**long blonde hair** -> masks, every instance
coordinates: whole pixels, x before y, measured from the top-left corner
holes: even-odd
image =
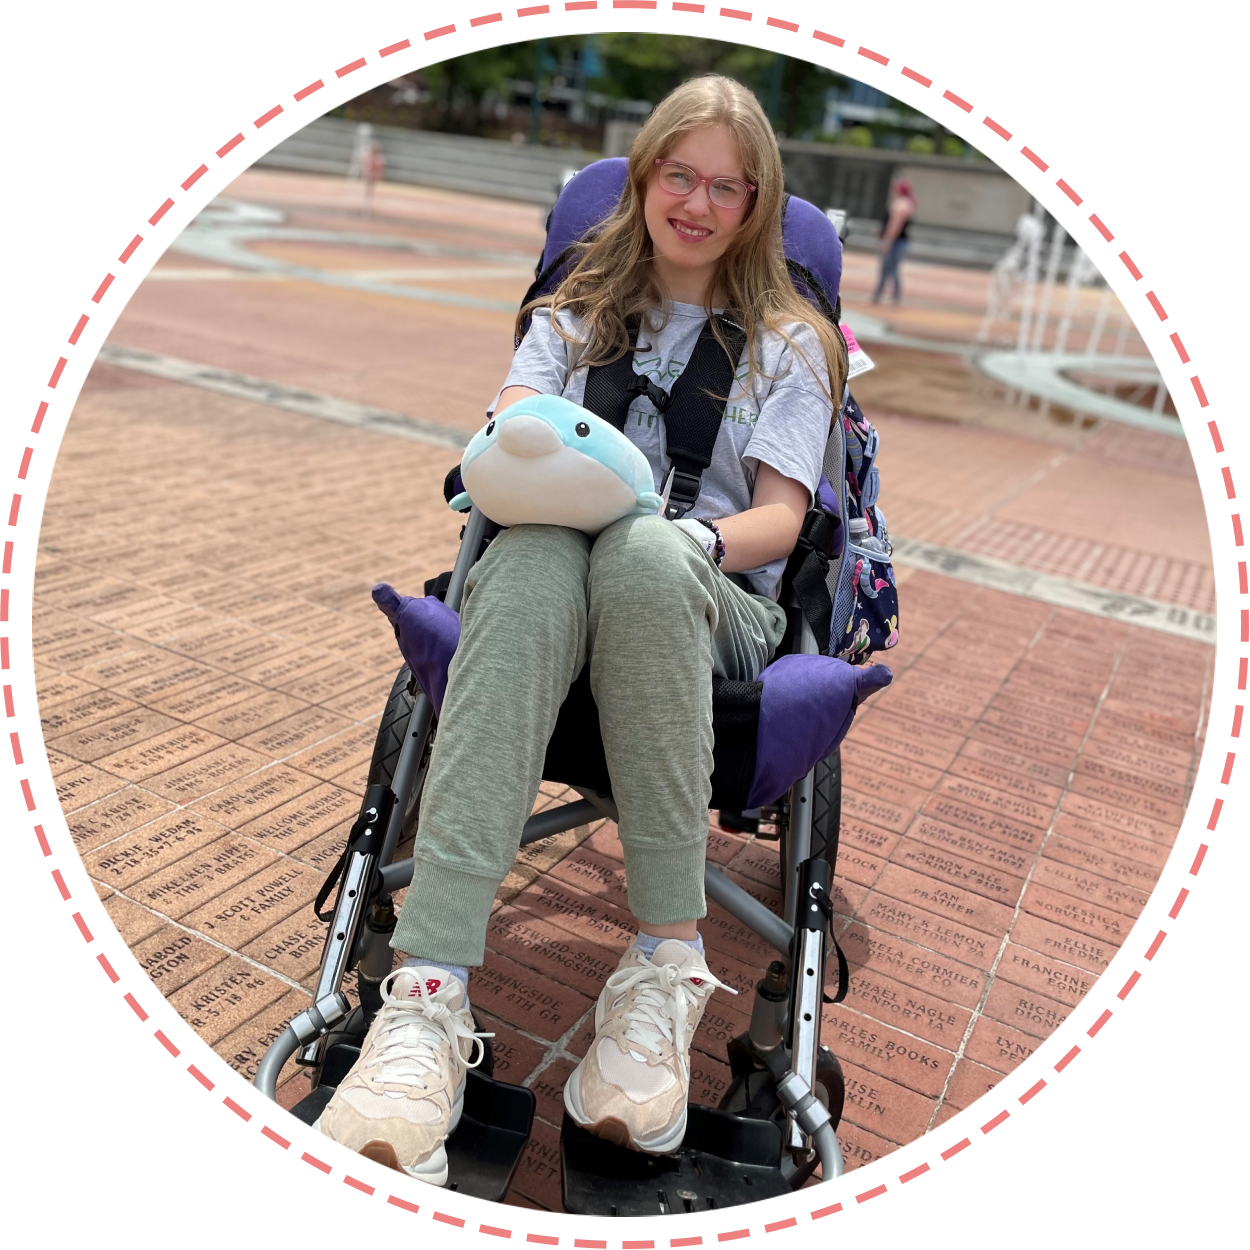
[[[714,74],[688,81],[674,90],[652,111],[632,145],[625,188],[617,206],[590,238],[580,241],[574,267],[554,292],[525,304],[517,318],[518,336],[534,308],[550,306],[556,332],[578,345],[578,364],[603,364],[619,358],[630,349],[627,324],[666,302],[652,264],[653,247],[643,214],[648,184],[655,175],[655,162],[691,131],[723,124],[735,135],[744,180],[756,186],[734,238],[720,259],[707,295],[707,311],[718,293],[746,331],[750,374],[757,376],[757,334],[762,328],[792,342],[785,325],[804,322],[814,329],[825,357],[831,403],[840,401],[847,368],[846,347],[840,332],[795,291],[786,266],[782,242],[784,182],[780,153],[770,124],[755,96],[735,80]],[[560,327],[555,314],[566,309],[581,317],[587,340],[572,340]]]

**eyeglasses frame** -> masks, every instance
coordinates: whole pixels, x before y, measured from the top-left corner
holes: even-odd
[[[704,177],[691,167],[683,163],[667,158],[654,158],[658,175],[665,165],[673,165],[689,172],[696,179],[696,186],[701,185],[706,186],[709,203],[713,206],[731,211],[743,207],[750,195],[757,191],[756,185],[747,183],[744,180],[724,175],[717,175],[710,177]],[[731,207],[715,204],[711,196],[711,183],[718,180],[731,181],[747,189],[739,203]],[[671,195],[680,195],[661,186],[660,189]],[[685,194],[692,194],[694,189]]]

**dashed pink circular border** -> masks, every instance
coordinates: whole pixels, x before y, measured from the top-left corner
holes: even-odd
[[[42,426],[70,356],[59,353],[45,388],[52,394],[38,404],[30,432],[34,436],[22,455],[6,524],[11,531],[18,525],[23,489]],[[292,94],[291,104],[276,103],[217,149],[214,160],[223,161],[253,133],[325,88],[320,77]],[[230,1096],[221,1097],[222,1106],[285,1152],[292,1142],[265,1122],[276,1106],[256,1096],[266,1109],[256,1114]],[[761,16],[752,11],[672,0],[671,11],[749,23]],[[1016,1109],[1008,1104],[980,1126],[980,1137],[966,1136],[936,1154],[934,1162],[951,1160],[1008,1120]],[[932,1164],[924,1162],[888,1181],[853,1195],[854,1204],[863,1204],[932,1171]],[[1219,465],[1236,548],[1244,549],[1243,529],[1231,469],[1226,463]],[[1145,279],[1126,250],[1115,251],[1116,236],[1094,212],[1087,219],[1136,284]],[[478,1233],[543,1245],[559,1246],[561,1237],[481,1223]],[[728,1242],[796,1227],[797,1215],[752,1227],[716,1233],[716,1242]],[[1236,703],[1219,786],[1230,786],[1245,705]],[[2,586],[0,598],[0,675],[9,671],[9,587]],[[436,1198],[423,1204],[431,1220],[464,1230],[466,1219],[439,1210]],[[657,10],[656,0],[603,0],[603,10]],[[118,266],[125,266],[150,236],[141,231],[133,236],[117,257]],[[1019,138],[987,114],[981,123],[1006,146]],[[369,1197],[380,1196],[378,1188],[344,1171],[341,1183]],[[978,110],[950,89],[941,91],[941,100],[970,117]],[[28,776],[17,779],[25,806],[33,818],[39,814]],[[931,78],[904,64],[897,72],[922,88],[936,90]],[[305,1150],[298,1159],[328,1177],[335,1173],[332,1165]],[[182,1051],[158,1028],[151,1035],[171,1059],[182,1059]],[[120,995],[141,1026],[150,1016],[131,991]],[[116,277],[109,269],[88,302],[100,307]],[[1151,963],[1169,932],[1159,928],[1141,957],[1143,964]],[[1053,172],[1051,166],[1025,144],[1017,152],[1043,174]],[[214,1093],[218,1086],[193,1063],[184,1069],[207,1093]],[[882,67],[891,66],[891,57],[859,45],[854,54]],[[1047,1088],[1050,1080],[1041,1077],[1014,1101],[1022,1107]],[[1153,288],[1141,295],[1162,324],[1170,320]],[[1113,1017],[1114,1007],[1106,1007],[1084,1034],[1093,1040]],[[1084,199],[1061,177],[1053,183],[1075,207],[1088,207]],[[92,315],[88,310],[79,317],[67,341],[68,350],[75,348]],[[74,903],[59,867],[49,873],[63,904]],[[177,200],[171,194],[146,221],[147,228],[156,228]],[[362,55],[334,71],[334,79],[342,79],[371,63]],[[79,910],[69,915],[87,947],[96,941]],[[1114,995],[1115,1002],[1124,1001],[1143,975],[1137,967]],[[517,20],[549,15],[553,6],[541,4],[516,9]],[[602,0],[565,0],[563,12],[598,10]],[[622,1239],[620,1250],[656,1250],[657,1239]],[[766,15],[765,25],[799,36],[800,24]],[[423,32],[420,39],[426,43],[457,32],[455,22]],[[1245,697],[1250,654],[1240,655],[1236,690]],[[5,538],[0,575],[10,577],[15,539]],[[44,859],[56,861],[41,823],[32,827]],[[1226,455],[1216,419],[1206,423],[1216,457]],[[1073,1045],[1052,1067],[1060,1074],[1082,1053],[1082,1045]],[[423,1206],[390,1192],[386,1204],[417,1214]],[[809,37],[844,50],[846,39],[814,28]],[[506,20],[501,10],[468,19],[470,29]],[[413,47],[407,37],[378,50],[378,61]],[[1197,372],[1189,378],[1200,410],[1211,406]],[[18,732],[9,732],[13,761],[20,773],[25,764]],[[1210,846],[1200,842],[1187,874],[1197,878]],[[1250,644],[1250,607],[1239,608],[1241,645]],[[840,1201],[805,1212],[812,1221],[843,1211]],[[113,986],[121,979],[102,951],[94,958]],[[1167,917],[1175,923],[1191,891],[1181,887]],[[573,1248],[607,1250],[608,1240],[572,1238]],[[670,1248],[704,1245],[702,1235],[665,1239]],[[1205,828],[1215,833],[1225,801],[1216,797]],[[210,169],[202,162],[179,186],[188,192]],[[1248,592],[1246,559],[1237,560],[1237,574],[1243,605]],[[1178,333],[1168,334],[1182,366],[1192,363]],[[16,717],[13,687],[3,683],[5,718]]]

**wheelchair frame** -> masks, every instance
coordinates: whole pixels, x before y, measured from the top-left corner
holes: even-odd
[[[705,894],[777,951],[788,970],[787,1012],[757,989],[748,1046],[759,1068],[768,1072],[787,1118],[783,1138],[791,1175],[803,1180],[820,1160],[824,1181],[843,1174],[843,1159],[829,1112],[816,1096],[825,959],[830,947],[832,869],[822,858],[811,858],[814,769],[789,791],[782,916],[778,916],[709,862],[705,866]],[[328,1033],[348,1016],[351,1007],[341,988],[345,975],[356,966],[363,984],[376,985],[390,972],[393,960],[388,929],[368,924],[365,913],[377,898],[411,884],[414,859],[393,861],[406,821],[424,782],[433,712],[429,697],[418,690],[390,786],[370,785],[349,841],[312,1005],[295,1017],[262,1057],[253,1083],[272,1100],[280,1071],[293,1054],[302,1066],[319,1067]],[[617,808],[609,796],[575,786],[581,798],[529,816],[519,844],[525,846],[600,818],[617,819]],[[468,517],[446,595],[446,605],[458,611],[469,571],[478,556],[489,522],[476,507]],[[815,637],[800,610],[797,651],[817,654]]]

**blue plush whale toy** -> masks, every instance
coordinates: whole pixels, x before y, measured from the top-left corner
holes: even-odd
[[[464,490],[449,501],[452,508],[459,511],[473,504],[498,525],[543,524],[566,526],[594,536],[622,517],[657,513],[663,501],[655,491],[652,470],[645,456],[625,435],[594,414],[558,396],[544,395],[523,398],[492,418],[471,440],[462,459],[460,475]]]

